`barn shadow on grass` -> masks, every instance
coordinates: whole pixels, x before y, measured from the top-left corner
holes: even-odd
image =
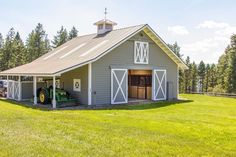
[[[111,105],[111,107],[107,108],[101,108],[101,110],[107,109],[108,110],[141,110],[156,109],[170,106],[180,104],[189,103],[194,101],[192,100],[177,100],[173,101],[164,101],[156,102],[141,104],[136,104],[120,105]]]
[[[44,111],[63,110],[95,110],[99,111],[106,110],[141,110],[156,109],[170,106],[175,105],[189,103],[194,101],[192,100],[181,100],[167,101],[163,101],[140,104],[137,103],[137,104],[113,105],[95,106],[91,105],[93,106],[81,105],[77,106],[59,107],[56,109],[52,109],[51,105],[33,105],[32,103],[28,102],[17,102],[12,100],[0,99],[0,101],[23,107],[38,110]]]
[[[36,106],[32,104],[34,103],[28,102],[19,102],[12,100],[4,99],[0,99],[0,101],[8,103],[19,106],[27,108],[35,109],[36,110],[48,111],[52,110],[51,107],[52,106],[46,105],[38,105]]]

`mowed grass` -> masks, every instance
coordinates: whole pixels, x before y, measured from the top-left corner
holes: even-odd
[[[162,102],[151,104],[127,106],[120,106],[113,109],[105,110],[55,110],[46,111],[34,109],[8,102],[0,101],[0,156],[62,156],[89,156],[93,157],[100,156],[135,156],[133,157],[142,156],[236,156],[236,99],[206,96],[200,95],[180,95],[187,100],[179,102]]]

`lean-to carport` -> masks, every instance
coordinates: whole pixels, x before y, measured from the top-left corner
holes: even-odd
[[[57,105],[56,98],[56,75],[24,75],[10,74],[12,75],[1,74],[1,76],[5,77],[7,81],[7,99],[10,99],[18,101],[22,101],[22,84],[26,83],[30,83],[32,81],[23,81],[22,78],[25,77],[32,77],[33,79],[32,83],[33,85],[33,91],[32,89],[33,95],[33,104],[36,105],[37,105],[38,101],[37,94],[37,88],[38,90],[37,83],[38,82],[37,79],[40,78],[46,77],[48,78],[52,78],[53,82],[52,80],[53,91],[52,106],[54,108],[56,108],[56,103]]]
[[[0,71],[0,76],[2,76],[6,78],[8,83],[7,86],[7,97],[8,99],[12,99],[18,101],[22,101],[22,93],[26,91],[22,91],[22,84],[26,82],[21,80],[23,79],[21,78],[30,77],[31,79],[31,84],[33,88],[33,90],[28,88],[26,89],[29,94],[29,92],[33,93],[31,99],[33,98],[33,104],[37,106],[38,100],[38,96],[39,94],[37,90],[42,86],[39,87],[37,86],[39,82],[38,79],[40,78],[45,79],[43,78],[50,79],[50,84],[53,88],[52,89],[52,107],[55,108],[57,107],[56,86],[56,79],[60,79],[63,74],[69,72],[71,67],[68,68],[68,65],[61,66],[57,68],[58,61],[56,62],[52,62],[51,65],[47,64],[46,65],[46,61],[42,62],[39,62],[35,61],[28,64],[23,65],[12,69],[1,72]],[[88,67],[88,73],[86,74],[88,79],[88,101],[88,105],[91,105],[91,101],[92,75],[92,63],[88,63],[86,64],[82,64],[76,67],[77,68],[78,67],[87,65]],[[45,57],[45,58],[49,59],[50,54]],[[74,67],[71,68],[74,69]]]

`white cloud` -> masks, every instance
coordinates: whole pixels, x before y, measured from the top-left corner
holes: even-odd
[[[204,21],[194,28],[198,28],[194,30],[193,29],[192,36],[193,40],[189,41],[185,41],[181,46],[181,50],[185,55],[186,56],[190,56],[190,58],[198,63],[202,60],[205,62],[210,63],[217,63],[218,60],[221,54],[222,55],[223,54],[226,47],[230,42],[230,37],[231,35],[236,33],[236,26],[230,24],[225,22],[218,22],[211,20],[207,20],[209,21]],[[198,39],[194,40],[194,37],[198,37]]]
[[[183,50],[181,51],[188,52],[206,52],[213,48],[213,47],[217,47],[218,46],[218,42],[215,42],[217,41],[211,38],[207,38],[209,39],[200,40],[202,41],[197,41],[192,43],[186,44],[183,45],[181,49]]]
[[[174,26],[168,27],[168,31],[174,33],[172,34],[181,35],[188,35],[189,33],[189,32],[186,28],[186,27],[178,25]]]
[[[230,27],[226,27],[226,28],[215,31],[216,34],[218,35],[227,36],[231,36],[231,35],[236,33],[236,26],[228,26]]]
[[[205,21],[197,26],[197,28],[205,28],[212,29],[221,28],[225,28],[231,26],[227,23],[221,22],[216,22],[212,20],[207,20],[209,21]]]
[[[236,33],[236,26],[233,26],[227,23],[223,22],[216,22],[212,20],[207,20],[209,21],[205,21],[197,26],[196,28],[200,29],[201,28],[214,29],[215,31],[213,32],[217,35],[230,37],[228,36],[230,36],[235,33]]]
[[[224,49],[229,42],[230,39],[225,37],[214,36],[216,37],[201,39],[203,40],[196,41],[192,43],[183,44],[181,48],[181,51],[185,53],[186,56],[188,56],[198,63],[202,60],[206,62],[211,63],[216,62],[221,54],[222,54]]]

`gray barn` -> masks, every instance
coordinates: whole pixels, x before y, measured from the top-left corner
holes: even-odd
[[[6,75],[9,81],[8,86],[8,98],[15,99],[20,101],[29,98],[34,97],[34,103],[37,104],[37,87],[43,86],[42,81],[50,77],[53,80],[46,83],[53,85],[53,99],[52,104],[55,109],[56,103],[55,92],[56,86],[64,89],[70,93],[80,104],[95,105],[128,103],[129,100],[146,99],[155,100],[178,99],[178,72],[179,68],[186,69],[186,65],[170,50],[166,44],[152,29],[148,24],[113,30],[115,23],[109,20],[102,20],[95,23],[98,29],[97,33],[78,37],[71,40],[39,58],[31,63],[14,68],[0,73],[0,75]],[[33,81],[24,82],[22,78],[26,76],[33,77]],[[14,77],[15,79],[9,79]]]

